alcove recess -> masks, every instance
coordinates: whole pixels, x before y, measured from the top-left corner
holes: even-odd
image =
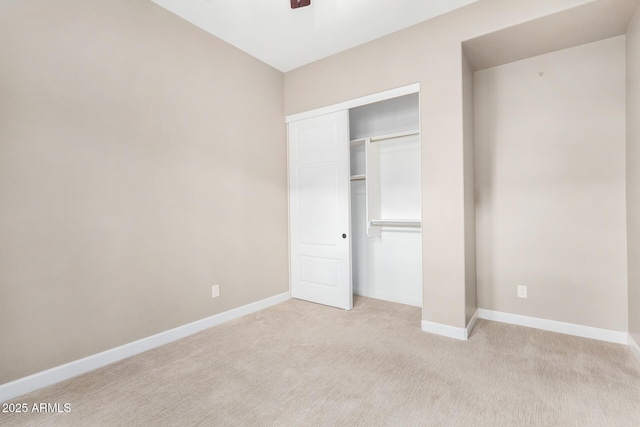
[[[625,305],[613,300],[624,292],[624,275],[616,275],[616,266],[625,261],[613,236],[621,236],[619,218],[624,217],[624,202],[618,203],[615,194],[622,194],[624,176],[618,172],[624,167],[624,90],[624,42],[623,37],[638,5],[637,1],[609,0],[588,3],[464,41],[461,45],[463,101],[466,319],[468,324],[476,308],[499,311],[579,324],[597,324],[598,315],[607,320],[612,307]],[[582,302],[573,313],[564,305],[555,308],[548,302],[571,300],[576,291],[572,281],[579,283],[581,295],[607,295]],[[515,284],[529,286],[530,294],[525,306],[515,293]],[[590,235],[598,244],[581,243],[578,262],[574,236]],[[594,223],[605,238],[596,238],[592,228]],[[603,322],[600,327],[613,329],[620,328]]]

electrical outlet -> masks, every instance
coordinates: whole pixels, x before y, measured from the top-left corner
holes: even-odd
[[[212,286],[212,298],[216,298],[220,296],[219,285],[217,284]]]
[[[517,296],[520,298],[527,298],[527,286],[526,286],[521,285],[517,286]]]

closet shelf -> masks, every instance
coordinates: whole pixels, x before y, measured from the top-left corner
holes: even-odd
[[[372,219],[370,222],[372,226],[381,226],[400,227],[417,228],[421,228],[421,221],[413,219],[384,219],[386,220],[378,219]]]
[[[350,143],[352,146],[363,145],[366,141],[369,138],[361,138],[359,139],[351,140]]]
[[[402,132],[391,134],[383,135],[372,137],[370,138],[370,142],[373,142],[386,140],[399,138],[418,134],[421,132],[418,130],[411,130],[413,131]]]
[[[351,175],[351,181],[357,181],[364,180],[366,179],[366,175],[362,174],[360,175]]]

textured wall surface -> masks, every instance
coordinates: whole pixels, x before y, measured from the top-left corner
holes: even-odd
[[[481,71],[475,73],[476,189],[478,306],[482,308],[620,331],[627,330],[625,184],[625,35],[551,53]],[[517,285],[528,286],[528,299],[517,298]]]
[[[0,384],[268,297],[288,291],[286,141],[283,108],[283,74],[147,1],[24,0],[0,6],[0,267]],[[213,301],[210,286],[219,282],[221,296]]]
[[[636,343],[640,346],[640,8],[636,13],[634,19],[628,29],[626,39],[627,57],[626,55],[627,73],[627,143],[626,147],[627,163],[627,218],[628,270],[628,289],[629,331]]]

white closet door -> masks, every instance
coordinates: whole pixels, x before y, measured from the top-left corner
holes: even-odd
[[[350,191],[348,111],[334,113],[289,123],[290,218],[291,242],[291,297],[349,310],[352,308],[351,264],[350,255]]]

